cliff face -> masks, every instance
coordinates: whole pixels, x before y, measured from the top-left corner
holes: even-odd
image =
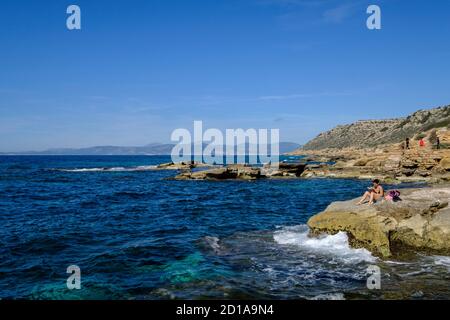
[[[319,150],[327,148],[348,148],[346,147],[360,148],[375,147],[380,145],[398,143],[402,141],[407,137],[412,138],[417,135],[435,128],[446,127],[450,125],[450,105],[428,110],[420,110],[404,118],[384,120],[371,120],[359,121],[352,124],[339,126],[329,131],[321,133],[315,138],[303,146],[303,150]]]

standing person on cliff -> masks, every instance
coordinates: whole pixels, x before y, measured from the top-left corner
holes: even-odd
[[[423,138],[422,137],[419,141],[419,146],[421,147],[425,147],[425,142]]]
[[[440,140],[438,136],[436,139],[436,147],[438,151],[440,148]]]
[[[406,150],[410,149],[409,145],[409,141],[410,143],[408,136],[405,140],[405,149],[408,149]]]

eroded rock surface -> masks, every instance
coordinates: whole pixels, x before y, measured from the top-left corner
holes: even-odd
[[[199,171],[186,171],[179,174],[173,179],[180,180],[231,180],[235,179],[244,180],[251,180],[271,178],[275,179],[278,178],[296,178],[300,176],[307,164],[281,164],[280,162],[278,169],[273,170],[266,166],[264,167],[256,167],[243,164],[234,164],[223,167]]]
[[[390,145],[382,148],[370,149],[355,149],[351,148],[339,150],[323,150],[317,153],[316,157],[326,162],[321,165],[317,165],[307,166],[301,176],[306,178],[317,177],[351,178],[368,179],[378,178],[383,181],[390,182],[426,181],[431,183],[440,182],[446,182],[450,181],[450,149],[432,149],[431,146],[421,148],[413,145],[409,150],[402,150],[400,145]],[[339,154],[341,159],[332,163],[328,163]]]
[[[191,161],[193,162],[181,162],[177,163],[171,162],[167,163],[163,163],[156,166],[156,169],[161,170],[190,170],[196,168],[205,168],[210,167],[212,166],[207,164]]]
[[[402,190],[401,201],[394,202],[388,201],[381,201],[372,205],[365,204],[357,206],[357,199],[341,202],[335,202],[329,205],[326,210],[310,218],[308,224],[313,234],[324,233],[334,234],[340,231],[347,232],[351,245],[355,247],[362,247],[366,248],[375,254],[382,257],[388,257],[394,254],[400,254],[402,250],[412,249],[420,251],[426,251],[444,254],[450,254],[450,209],[448,205],[450,200],[450,187],[435,187],[433,188],[412,189]]]
[[[450,106],[427,110],[420,110],[405,118],[385,120],[374,120],[360,121],[347,125],[342,125],[322,133],[299,149],[290,154],[297,155],[306,155],[309,160],[328,164],[319,168],[307,167],[302,177],[371,178],[376,178],[386,181],[427,181],[433,183],[441,182],[445,183],[450,182]],[[420,145],[418,141],[423,141],[425,145]],[[405,142],[409,138],[409,145]]]

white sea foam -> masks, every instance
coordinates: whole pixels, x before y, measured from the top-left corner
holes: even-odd
[[[58,171],[67,172],[96,172],[103,171],[106,169],[102,168],[82,168],[78,169],[57,169]]]
[[[340,232],[334,235],[324,235],[317,237],[309,237],[309,228],[305,225],[299,225],[301,226],[288,227],[284,227],[274,233],[274,239],[278,244],[295,246],[303,250],[310,252],[337,258],[345,263],[376,262],[376,258],[366,249],[354,249],[350,247],[346,233]]]
[[[155,165],[150,165],[146,166],[139,166],[135,168],[138,170],[152,170],[157,169],[157,166]]]
[[[321,294],[316,296],[310,299],[313,300],[345,300],[344,294],[342,293],[330,293],[328,294]]]
[[[386,264],[397,265],[412,265],[413,263],[408,262],[394,261],[390,260],[386,260],[385,262]]]
[[[86,168],[64,169],[57,169],[55,170],[66,172],[126,172],[143,171],[154,170],[158,167],[150,165],[148,166],[126,167],[113,167],[91,168]]]
[[[448,268],[450,271],[450,257],[446,256],[433,256],[434,263],[435,265],[444,266]]]
[[[205,242],[212,248],[215,253],[218,253],[220,251],[219,238],[210,236],[205,236],[207,237],[204,237]]]

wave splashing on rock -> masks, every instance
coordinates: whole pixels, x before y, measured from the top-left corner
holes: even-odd
[[[309,237],[309,228],[303,224],[299,226],[289,227],[285,227],[279,230],[274,233],[274,240],[279,244],[297,246],[302,249],[314,253],[326,255],[330,255],[332,260],[337,259],[344,263],[350,263],[373,262],[377,260],[368,250],[360,248],[361,249],[354,249],[350,247],[347,234],[344,232],[340,232],[334,235],[323,235],[319,237]]]

